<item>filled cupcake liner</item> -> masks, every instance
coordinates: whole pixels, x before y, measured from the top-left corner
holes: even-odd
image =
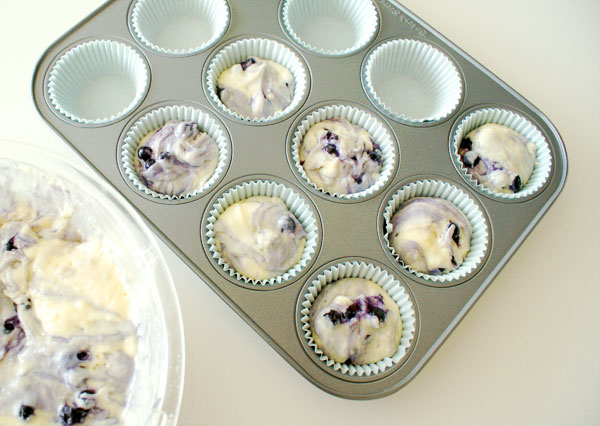
[[[277,285],[293,279],[309,264],[315,254],[319,241],[319,230],[318,221],[306,200],[291,188],[277,182],[266,180],[257,180],[239,184],[226,191],[211,207],[206,222],[206,235],[208,250],[214,261],[231,277],[250,285],[267,286]],[[215,243],[214,225],[220,216],[228,207],[237,202],[255,196],[265,196],[281,198],[290,212],[294,214],[302,226],[306,235],[306,242],[302,256],[298,263],[281,275],[269,279],[259,280],[248,277],[235,270],[220,253]]]
[[[207,89],[209,97],[218,108],[239,120],[261,123],[271,122],[288,115],[298,107],[302,101],[307,90],[308,78],[306,67],[296,53],[284,45],[274,40],[262,38],[250,38],[236,41],[225,47],[214,56],[208,67],[206,79]],[[251,55],[273,61],[287,68],[294,77],[294,91],[291,102],[285,109],[268,117],[253,118],[240,115],[223,104],[217,94],[217,82],[220,74],[232,66],[248,59]]]
[[[51,104],[61,115],[75,122],[86,124],[103,124],[119,119],[127,114],[140,104],[149,87],[149,71],[146,62],[137,51],[125,44],[109,40],[93,40],[75,46],[60,57],[50,71],[48,83],[48,97]]]
[[[391,274],[377,266],[363,262],[353,261],[347,261],[328,268],[322,272],[313,279],[302,297],[300,315],[300,326],[308,345],[318,356],[319,360],[334,371],[351,376],[375,376],[400,363],[406,358],[416,334],[417,321],[415,309],[408,293],[400,282]],[[317,345],[314,340],[310,323],[310,315],[311,309],[320,292],[328,285],[345,278],[363,278],[374,282],[389,294],[399,308],[402,322],[402,333],[401,340],[396,353],[375,363],[365,364],[348,364],[336,362],[328,357]]]
[[[304,180],[315,189],[334,197],[353,200],[369,196],[382,188],[389,180],[399,162],[396,153],[394,140],[382,122],[370,114],[356,107],[345,105],[330,105],[318,109],[308,114],[298,125],[292,137],[291,146],[292,158],[295,166]],[[300,163],[299,151],[303,138],[311,127],[320,122],[334,118],[344,118],[350,122],[363,128],[371,135],[372,140],[376,142],[381,149],[383,162],[380,175],[376,182],[368,188],[360,192],[349,194],[332,193],[320,188],[312,182],[306,174],[303,167]]]
[[[394,257],[406,270],[419,277],[434,283],[449,283],[466,277],[477,269],[486,255],[489,241],[489,228],[483,212],[471,197],[455,186],[446,182],[425,179],[407,184],[393,194],[386,205],[383,214],[385,229],[384,237],[388,248]],[[402,204],[416,197],[429,197],[440,198],[450,201],[464,213],[472,227],[472,234],[470,244],[470,249],[462,263],[459,267],[452,271],[437,275],[419,272],[404,264],[390,242],[389,237],[393,231],[392,217]]]
[[[283,4],[282,15],[283,25],[294,41],[309,51],[328,56],[341,56],[351,54],[363,48],[373,39],[378,27],[378,16],[376,8],[371,0],[332,0],[324,2],[320,0],[288,0]],[[321,28],[324,24],[328,28]],[[337,27],[339,32],[334,31]]]
[[[230,15],[226,0],[182,0],[166,2],[161,0],[138,0],[134,5],[131,18],[131,26],[134,34],[142,44],[153,50],[167,55],[182,56],[197,53],[207,49],[221,38],[229,25]]]
[[[452,139],[452,152],[456,164],[467,180],[480,191],[493,196],[505,199],[517,199],[531,196],[543,187],[547,181],[552,170],[552,155],[549,145],[541,131],[527,119],[515,112],[498,108],[485,108],[471,113],[464,118],[457,127]],[[536,157],[533,171],[529,180],[520,191],[513,193],[501,193],[488,188],[478,182],[463,164],[458,152],[462,139],[473,130],[488,123],[499,124],[510,128],[525,137],[536,145]]]
[[[411,123],[423,123],[439,121],[449,116],[457,107],[462,97],[463,87],[461,76],[455,64],[443,53],[431,45],[417,40],[399,39],[386,42],[378,47],[369,55],[364,68],[364,74],[367,91],[376,104],[394,118]]]
[[[198,109],[183,105],[174,105],[170,106],[164,106],[151,111],[140,118],[130,127],[123,141],[120,154],[125,174],[134,186],[147,195],[163,200],[180,200],[198,196],[204,192],[219,180],[225,169],[230,156],[228,139],[223,129],[214,118]],[[178,120],[198,123],[199,130],[206,133],[214,139],[218,147],[219,155],[217,166],[213,174],[205,184],[190,193],[175,195],[162,194],[149,189],[135,169],[136,153],[139,143],[146,135],[162,126],[169,120]]]

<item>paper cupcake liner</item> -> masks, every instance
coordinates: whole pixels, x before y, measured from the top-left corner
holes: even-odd
[[[517,199],[531,196],[543,187],[550,175],[552,168],[552,154],[548,143],[539,129],[527,119],[512,111],[496,108],[486,108],[470,113],[458,125],[452,139],[452,153],[456,164],[467,181],[484,193],[504,199]],[[494,191],[480,184],[469,172],[464,166],[458,152],[462,139],[473,130],[488,123],[499,124],[510,128],[525,137],[536,145],[536,159],[531,177],[521,190],[515,193],[503,193]]]
[[[304,180],[315,189],[335,197],[351,200],[366,197],[380,190],[389,180],[399,162],[397,158],[394,140],[388,131],[380,121],[368,113],[355,107],[344,105],[333,105],[320,108],[307,115],[298,125],[292,138],[291,145],[292,158],[295,166]],[[319,122],[334,118],[345,118],[350,122],[363,128],[370,134],[372,139],[381,147],[383,162],[379,178],[373,185],[366,189],[357,193],[349,194],[332,193],[318,187],[309,179],[300,163],[299,152],[302,140],[310,128]]]
[[[302,101],[307,89],[308,83],[307,71],[305,66],[298,56],[289,48],[275,40],[260,38],[252,38],[239,40],[230,44],[217,53],[208,66],[206,81],[209,97],[218,108],[237,119],[258,123],[264,123],[271,122],[288,115],[298,107]],[[251,55],[273,61],[287,68],[294,77],[294,93],[290,104],[283,110],[269,117],[254,118],[241,116],[223,104],[217,94],[217,80],[221,73],[232,66],[248,59]]]
[[[447,283],[464,278],[477,269],[486,255],[489,239],[489,231],[487,222],[483,213],[480,208],[471,197],[453,185],[445,182],[432,180],[421,180],[406,185],[396,192],[387,203],[383,213],[385,228],[384,237],[389,250],[402,267],[419,277],[435,283]],[[470,244],[470,249],[462,263],[457,269],[443,274],[435,275],[418,272],[403,263],[389,241],[389,236],[393,231],[392,218],[400,205],[409,200],[417,197],[432,197],[445,199],[451,202],[463,212],[471,224],[472,228],[472,234]]]
[[[316,251],[319,235],[318,221],[305,199],[287,186],[269,180],[258,180],[244,183],[234,186],[217,199],[211,208],[206,223],[206,236],[208,249],[214,261],[231,277],[251,285],[270,286],[281,284],[296,277],[310,262]],[[294,214],[302,226],[306,235],[306,244],[299,262],[283,274],[269,279],[259,280],[247,277],[235,270],[221,255],[215,243],[214,236],[214,226],[218,218],[228,207],[237,202],[253,196],[261,196],[278,197],[284,202],[290,212]]]
[[[381,45],[370,54],[365,65],[364,74],[367,91],[374,103],[396,119],[411,123],[423,123],[442,120],[450,115],[457,107],[462,97],[463,87],[461,76],[455,64],[443,53],[429,44],[415,40],[400,39],[387,42]]]
[[[134,4],[131,20],[132,31],[139,41],[148,48],[167,55],[180,56],[197,53],[207,49],[221,38],[229,25],[230,15],[228,6],[225,0],[184,0],[167,2],[160,0],[139,0]]]
[[[353,376],[371,376],[379,374],[403,361],[408,353],[416,334],[416,314],[411,298],[399,280],[378,266],[356,261],[340,263],[325,270],[312,280],[302,298],[300,324],[307,344],[318,355],[319,360],[334,371]],[[385,290],[399,307],[402,324],[402,333],[401,340],[396,353],[375,363],[365,364],[348,364],[336,362],[328,357],[315,343],[310,325],[310,311],[320,292],[328,285],[345,278],[363,278],[374,282]]]
[[[149,83],[149,72],[146,62],[136,50],[122,43],[108,40],[93,40],[76,46],[65,53],[51,69],[48,82],[48,94],[51,105],[62,115],[73,121],[86,124],[102,124],[116,120],[126,115],[140,104],[148,89]]]
[[[364,47],[373,39],[378,27],[378,16],[376,8],[371,0],[332,0],[324,2],[320,0],[288,0],[283,4],[282,15],[283,25],[294,41],[309,51],[328,56],[341,56],[350,54],[358,51]]]
[[[220,125],[211,117],[202,111],[189,106],[179,105],[161,107],[146,114],[136,121],[129,129],[123,141],[120,154],[125,174],[138,189],[148,195],[163,200],[181,200],[197,196],[203,193],[215,183],[223,174],[230,156],[228,139]],[[169,120],[179,120],[197,123],[200,131],[205,132],[215,140],[219,153],[219,159],[214,173],[205,184],[190,193],[178,195],[169,195],[156,192],[147,187],[135,169],[136,152],[140,142],[146,135],[162,126]]]

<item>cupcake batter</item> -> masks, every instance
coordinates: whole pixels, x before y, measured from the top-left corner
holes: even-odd
[[[361,278],[346,278],[328,285],[319,294],[311,311],[310,320],[313,337],[316,344],[329,358],[341,363],[364,364],[374,363],[396,353],[402,334],[402,322],[398,307],[386,291],[374,282]]]
[[[452,271],[461,265],[470,248],[472,226],[462,211],[452,203],[444,199],[428,197],[417,197],[402,204],[392,218],[393,229],[388,240],[404,264],[419,272],[431,274],[440,274]]]
[[[134,371],[134,359],[138,338],[135,326],[130,319],[130,302],[126,287],[99,231],[94,229],[84,212],[66,189],[31,169],[3,162],[0,174],[0,328],[0,424],[66,424],[107,425],[120,424],[119,418],[126,405],[128,387]]]
[[[294,78],[290,71],[285,67],[273,61],[251,56],[245,61],[231,67],[220,74],[217,81],[217,94],[225,106],[243,117],[257,119],[270,117],[290,106],[294,90]]]
[[[189,194],[202,187],[212,176],[217,166],[219,154],[216,142],[207,134],[199,130],[196,123],[170,120],[160,128],[148,134],[140,141],[136,153],[135,168],[141,178],[148,188],[158,193],[175,196]]]
[[[380,147],[372,140],[370,134],[364,129],[343,118],[336,118],[320,122],[311,127],[303,138],[299,151],[300,162],[306,174],[312,183],[322,190],[336,194],[351,194],[365,190],[375,183],[380,174],[382,163],[382,155]]]
[[[470,132],[461,142],[458,152],[464,165],[472,176],[481,184],[490,190],[502,193],[516,193],[527,183],[532,173],[536,157],[536,145],[520,134],[505,126],[488,123]]]
[[[228,207],[219,217],[214,226],[215,244],[221,254],[236,271],[249,278],[260,280],[267,279],[283,274],[296,264],[301,258],[306,242],[305,234],[302,226],[295,216],[287,208],[284,202],[277,197],[255,196],[235,203]]]

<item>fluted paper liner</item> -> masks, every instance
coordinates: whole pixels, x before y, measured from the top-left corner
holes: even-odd
[[[120,155],[125,173],[131,182],[141,191],[150,196],[164,200],[179,200],[194,197],[200,195],[213,185],[223,173],[230,157],[228,140],[222,127],[209,115],[190,106],[178,105],[159,107],[144,115],[130,127],[122,144]],[[217,145],[219,158],[216,168],[213,174],[202,186],[187,194],[173,195],[164,194],[153,191],[142,180],[135,169],[136,153],[139,143],[146,135],[162,126],[169,120],[177,120],[197,123],[199,130],[206,133],[214,139]]]
[[[48,84],[48,94],[51,105],[62,115],[73,121],[86,124],[102,124],[116,120],[129,113],[140,104],[147,91],[149,84],[149,72],[146,62],[138,52],[126,44],[108,40],[94,40],[77,45],[63,54],[51,69]]]
[[[461,77],[454,63],[443,53],[431,45],[417,40],[399,39],[386,42],[375,49],[368,57],[364,70],[367,92],[376,105],[397,119],[412,123],[422,123],[439,121],[447,117],[457,108],[462,96],[463,86]]]
[[[395,142],[389,132],[384,126],[381,121],[363,110],[347,105],[332,105],[320,108],[306,116],[297,127],[292,138],[291,144],[292,158],[295,166],[304,180],[316,189],[333,196],[345,199],[357,199],[371,195],[383,187],[389,180],[399,162],[396,156]],[[299,151],[303,138],[311,127],[318,123],[333,118],[344,118],[350,122],[363,128],[371,135],[372,140],[378,144],[382,152],[382,165],[379,178],[368,188],[357,193],[347,194],[331,193],[315,185],[306,174],[303,167],[300,163]]]
[[[225,32],[228,26],[230,18],[229,9],[225,0],[184,0],[174,1],[152,0],[138,0],[135,4],[131,18],[132,31],[141,43],[151,49],[167,55],[180,56],[197,53],[207,49],[219,40]]]
[[[373,38],[377,30],[379,21],[376,8],[371,0],[331,0],[327,1],[319,0],[287,0],[284,4],[282,10],[282,22],[294,41],[306,49],[319,54],[330,56],[341,56],[350,54],[358,51],[367,45]]]
[[[487,222],[482,211],[470,196],[455,186],[449,183],[435,180],[421,180],[405,185],[393,195],[387,203],[383,215],[385,226],[385,238],[388,248],[396,259],[404,268],[417,276],[435,283],[447,283],[464,278],[478,268],[486,254],[489,241],[489,231]],[[470,244],[470,249],[461,265],[452,271],[437,275],[418,272],[403,263],[389,241],[389,237],[393,231],[392,218],[395,213],[404,202],[417,197],[428,197],[441,198],[451,202],[463,212],[472,226],[472,234]]]
[[[308,203],[301,195],[285,185],[270,180],[258,180],[243,183],[235,186],[225,192],[212,206],[206,222],[206,234],[208,249],[214,261],[227,273],[232,277],[251,285],[270,286],[280,284],[292,279],[308,265],[315,253],[318,242],[319,232],[317,219],[310,208]],[[237,202],[255,196],[261,196],[278,197],[284,202],[289,211],[293,213],[303,227],[306,237],[306,242],[302,256],[298,263],[283,274],[269,279],[259,280],[244,276],[233,268],[222,256],[215,244],[214,235],[214,225],[221,214],[231,205]]]
[[[218,108],[238,119],[258,123],[271,122],[288,115],[299,106],[307,89],[308,81],[307,71],[302,61],[290,48],[274,40],[261,38],[250,38],[236,41],[225,47],[214,56],[208,67],[206,79],[207,89],[209,97]],[[250,56],[254,56],[273,61],[287,68],[291,73],[294,79],[294,92],[290,104],[283,110],[268,117],[255,118],[242,116],[229,108],[222,103],[216,92],[218,78],[222,72],[235,65],[247,60]]]
[[[351,262],[342,262],[323,271],[313,280],[302,297],[300,324],[307,344],[319,356],[319,360],[335,371],[352,376],[370,376],[379,374],[403,361],[408,353],[416,334],[416,313],[409,295],[399,280],[378,266],[362,262],[353,261]],[[310,311],[320,292],[328,285],[345,278],[363,278],[374,282],[387,292],[399,308],[402,325],[402,333],[400,343],[396,353],[375,363],[365,364],[348,364],[336,362],[328,357],[315,343],[310,325]]]
[[[452,139],[452,151],[456,164],[467,180],[479,190],[485,193],[504,199],[517,199],[531,196],[543,187],[550,175],[552,168],[552,156],[549,145],[541,131],[527,119],[512,111],[496,108],[485,108],[471,113],[464,118],[457,127]],[[536,157],[532,174],[528,182],[517,193],[503,193],[494,191],[479,183],[464,166],[458,152],[462,139],[473,130],[488,123],[499,124],[510,128],[523,136],[536,145]]]

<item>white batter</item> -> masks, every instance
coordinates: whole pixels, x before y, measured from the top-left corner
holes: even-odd
[[[146,135],[140,142],[136,151],[135,168],[147,187],[158,193],[175,196],[189,194],[202,187],[212,176],[217,166],[219,154],[216,142],[206,133],[200,131],[196,123],[171,120],[166,123],[160,128]]]
[[[326,286],[319,294],[311,310],[310,321],[313,337],[317,345],[329,358],[341,363],[364,364],[374,363],[397,352],[402,334],[402,322],[397,304],[393,301],[387,292],[374,282],[361,278],[346,278]]]
[[[304,137],[299,150],[299,158],[307,176],[317,187],[331,193],[344,194],[350,194],[362,191],[370,187],[379,178],[382,162],[382,156],[380,148],[371,138],[370,134],[361,127],[353,124],[343,118],[336,118],[317,123],[309,129]]]
[[[419,197],[402,204],[392,218],[393,230],[389,238],[390,243],[404,264],[419,272],[431,274],[441,274],[458,268],[462,263],[469,250],[472,231],[472,226],[462,211],[451,202],[440,198]]]
[[[224,105],[241,116],[256,119],[269,117],[284,110],[291,102],[294,91],[294,78],[290,71],[285,67],[275,62],[252,56],[242,63],[234,65],[220,74],[217,81],[217,93]]]
[[[65,188],[33,170],[3,161],[0,173],[0,330],[0,425],[69,424],[110,425],[120,424],[119,418],[125,406],[129,383],[133,374],[138,338],[135,326],[130,319],[130,301],[126,286],[100,234],[87,220],[85,212],[78,211],[79,205]]]
[[[228,207],[219,217],[214,225],[215,244],[221,254],[235,270],[246,277],[259,280],[268,279],[285,273],[301,259],[306,242],[305,234],[302,226],[295,216],[287,208],[284,202],[279,197],[255,196],[235,203]]]
[[[503,193],[516,193],[528,182],[534,167],[536,156],[536,145],[520,134],[508,127],[496,124],[488,123],[470,132],[462,141],[458,152],[463,163],[470,173],[477,181],[490,190]]]

